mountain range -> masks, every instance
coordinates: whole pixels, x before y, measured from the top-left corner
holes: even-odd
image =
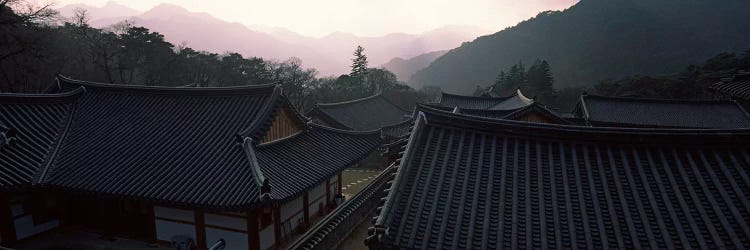
[[[746,14],[750,6],[750,0],[583,0],[564,11],[543,12],[533,18],[491,35],[483,36],[450,51],[413,75],[409,82],[416,87],[431,85],[439,87],[447,92],[468,94],[472,93],[477,85],[491,85],[500,71],[520,62],[530,65],[536,59],[547,60],[551,65],[557,88],[591,86],[604,79],[613,79],[633,75],[658,75],[675,73],[690,64],[699,63],[716,54],[724,52],[738,52],[750,49],[750,15]]]
[[[363,37],[341,32],[335,32],[323,37],[313,37],[305,36],[283,28],[255,25],[249,26],[235,22],[229,22],[205,13],[192,12],[179,6],[171,4],[160,4],[147,11],[142,12],[114,2],[109,2],[101,7],[79,4],[68,5],[58,9],[61,15],[67,17],[73,16],[75,9],[84,9],[88,13],[90,26],[101,28],[129,19],[137,26],[142,26],[165,35],[165,39],[177,45],[184,43],[195,49],[219,53],[230,51],[240,53],[247,57],[254,56],[269,59],[284,60],[291,57],[300,58],[305,66],[315,68],[323,75],[336,75],[348,73],[353,51],[358,44],[364,47],[371,67],[379,67],[394,58],[410,58],[426,53],[454,48],[483,34],[490,33],[481,29],[469,26],[447,26],[420,34],[395,33],[376,37]],[[403,76],[408,78],[411,73]]]

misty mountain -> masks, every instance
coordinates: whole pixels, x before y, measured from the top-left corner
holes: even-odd
[[[441,51],[436,51],[427,53],[414,57],[407,59],[403,59],[399,57],[394,58],[385,64],[380,66],[394,73],[400,81],[406,81],[410,79],[414,73],[429,66],[434,60],[448,52],[445,50]]]
[[[564,11],[544,12],[515,26],[488,36],[484,36],[450,51],[426,68],[416,73],[410,81],[414,86],[435,85],[448,92],[470,94],[478,83],[487,87],[493,82],[499,71],[521,61],[528,65],[538,58],[546,60],[551,64],[558,87],[591,86],[600,80],[638,74],[645,75],[672,74],[692,63],[698,63],[720,52],[736,52],[750,48],[750,15],[746,14],[750,6],[750,1],[736,0],[584,0]]]
[[[139,15],[141,14],[141,12],[118,3],[114,1],[108,1],[105,5],[101,7],[97,7],[85,4],[72,4],[64,6],[58,10],[62,16],[68,17],[72,17],[76,9],[86,10],[88,16],[91,20],[108,19],[119,20],[123,20],[129,17]]]
[[[176,45],[184,42],[192,48],[219,53],[230,51],[238,52],[246,56],[257,56],[269,59],[285,60],[290,57],[300,58],[305,66],[316,68],[323,75],[336,75],[348,73],[354,48],[358,45],[364,46],[371,66],[381,65],[396,57],[409,58],[428,52],[455,48],[461,44],[487,32],[470,26],[448,26],[421,34],[409,34],[397,33],[376,37],[362,37],[342,32],[335,32],[320,38],[305,36],[283,28],[275,27],[249,26],[225,21],[205,13],[195,13],[176,5],[168,4],[160,4],[151,10],[128,17],[113,14],[109,15],[97,14],[92,16],[90,23],[94,27],[105,27],[124,20],[131,20],[138,26],[142,26],[163,34],[168,41]],[[90,6],[84,6],[91,13],[110,13]],[[61,11],[62,15],[71,15],[75,6],[64,6],[65,12]],[[111,2],[101,8],[117,5]]]

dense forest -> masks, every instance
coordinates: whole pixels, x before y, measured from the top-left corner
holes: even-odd
[[[599,95],[630,97],[660,98],[675,99],[709,99],[715,96],[710,92],[709,87],[723,78],[728,78],[739,72],[746,72],[750,71],[750,49],[742,54],[728,53],[722,53],[715,56],[698,65],[690,65],[678,73],[672,75],[654,76],[647,76],[637,75],[614,80],[611,79],[603,80],[593,87],[592,92]]]
[[[319,77],[315,69],[305,68],[297,57],[282,61],[267,60],[257,57],[246,57],[238,53],[230,52],[219,54],[195,50],[185,45],[175,45],[166,41],[163,35],[127,22],[122,22],[104,29],[93,28],[89,25],[86,11],[81,11],[71,19],[62,18],[49,6],[37,6],[30,1],[14,0],[0,0],[0,92],[42,92],[51,85],[56,74],[61,74],[77,79],[116,84],[159,86],[180,86],[213,87],[276,83],[282,85],[285,93],[298,108],[306,110],[317,102],[335,102],[353,99],[381,93],[408,109],[418,100],[425,99],[424,95],[399,82],[394,74],[384,69],[369,68],[364,49],[360,47],[353,56],[352,74],[335,77]]]
[[[426,68],[416,73],[409,82],[414,86],[434,85],[448,92],[470,94],[476,85],[490,86],[501,69],[506,69],[520,61],[531,62],[538,58],[546,59],[553,68],[557,88],[590,87],[602,79],[623,77],[636,74],[649,75],[672,74],[691,64],[695,64],[721,52],[740,52],[750,48],[750,15],[746,14],[750,6],[750,0],[584,0],[567,10],[544,12],[531,19],[492,35],[481,37],[450,51]]]

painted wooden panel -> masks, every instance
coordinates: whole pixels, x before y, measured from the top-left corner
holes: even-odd
[[[517,120],[522,121],[538,123],[556,123],[547,117],[542,115],[535,112],[531,112],[529,113],[524,115]]]
[[[209,213],[205,213],[205,223],[207,227],[213,226],[220,227],[229,228],[238,230],[247,231],[247,222],[246,218],[228,216]]]
[[[261,143],[269,142],[288,137],[303,130],[303,126],[290,107],[284,103],[274,119],[272,124],[268,131],[262,140]]]
[[[245,233],[235,232],[218,229],[210,228],[206,228],[206,239],[208,248],[220,239],[224,239],[226,244],[225,250],[248,250],[248,235]]]

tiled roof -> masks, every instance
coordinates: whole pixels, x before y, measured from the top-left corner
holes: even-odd
[[[733,97],[746,100],[750,100],[750,72],[746,72],[742,73],[739,73],[728,79],[724,79],[712,85],[710,88]]]
[[[386,126],[399,123],[409,119],[411,112],[402,109],[389,101],[381,95],[377,95],[369,97],[345,102],[335,103],[324,103],[316,104],[315,109],[309,112],[307,116],[322,116],[333,125],[343,129],[362,131],[376,130]]]
[[[668,100],[596,96],[590,95],[583,95],[576,109],[583,111],[577,113],[594,126],[618,126],[651,127],[694,128],[739,128],[750,127],[750,117],[739,104],[732,101],[704,100]]]
[[[17,132],[18,141],[0,149],[0,178],[3,186],[35,181],[31,184],[76,191],[149,200],[162,203],[219,209],[244,209],[270,199],[282,200],[310,188],[369,154],[380,142],[380,131],[356,133],[306,125],[302,132],[292,137],[258,146],[280,105],[288,104],[281,92],[280,86],[266,85],[226,88],[173,88],[112,85],[77,81],[60,77],[58,90],[79,89],[79,92],[30,98],[24,95],[0,96],[0,123]],[[24,105],[14,104],[15,99],[24,99]],[[66,101],[74,96],[76,102]]]
[[[64,133],[64,129],[75,106],[76,101],[83,93],[83,89],[78,89],[71,92],[60,94],[24,94],[18,95],[0,94],[0,150],[0,189],[21,185],[28,185],[34,182],[34,177],[47,165],[50,158],[57,147],[60,135]]]
[[[533,99],[526,98],[518,89],[515,94],[505,97],[483,97],[467,96],[442,93],[439,101],[436,105],[444,107],[449,107],[451,108],[458,107],[462,109],[468,109],[479,110],[483,109],[502,110],[511,110],[523,107],[533,103]]]
[[[530,113],[535,112],[555,122],[555,124],[572,124],[571,122],[561,117],[561,115],[554,111],[541,104],[537,103],[532,103],[532,104],[516,110],[501,118],[512,120],[517,120]]]
[[[716,130],[597,128],[527,123],[473,117],[422,108],[394,182],[367,241],[370,248],[401,249],[457,249],[518,248],[552,249],[647,248],[651,249],[718,248],[742,249],[750,247],[750,145],[750,129]]]
[[[65,139],[51,166],[49,173],[42,176],[43,184],[81,191],[127,196],[194,206],[225,208],[249,207],[260,199],[260,185],[258,176],[246,152],[252,146],[239,139],[254,134],[270,106],[278,98],[279,88],[272,85],[265,85],[237,88],[173,88],[135,87],[88,83],[60,78],[62,85],[83,85],[87,92],[81,99]]]
[[[409,119],[397,124],[386,126],[382,128],[381,132],[384,139],[389,140],[401,138],[407,136],[413,124],[413,120]]]
[[[307,131],[281,141],[258,145],[256,152],[262,171],[270,179],[271,189],[271,198],[278,200],[283,200],[292,198],[310,187],[317,185],[356,163],[366,156],[381,144],[380,131],[359,132],[347,131],[310,124]]]

